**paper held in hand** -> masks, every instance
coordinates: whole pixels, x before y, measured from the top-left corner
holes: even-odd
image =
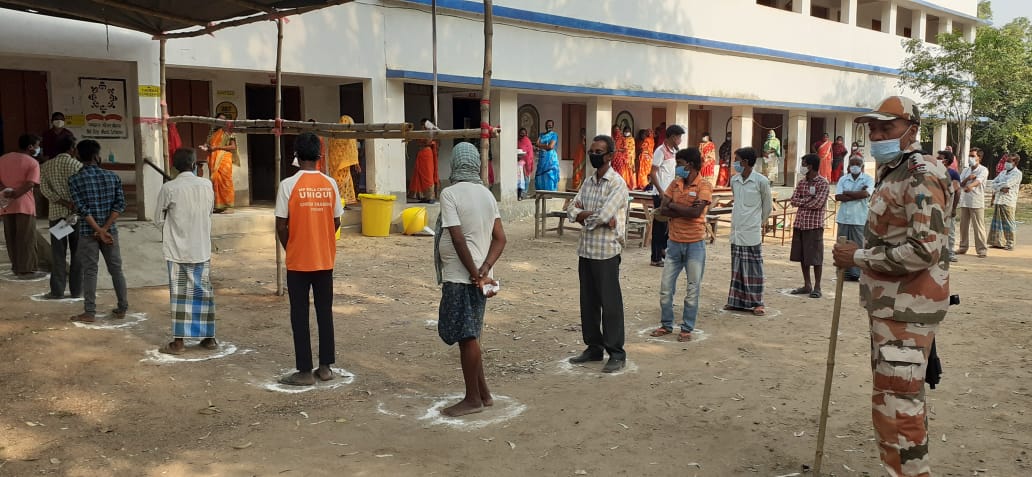
[[[65,219],[61,219],[61,220],[50,228],[50,233],[55,239],[59,240],[63,239],[76,230],[70,225],[69,225]]]

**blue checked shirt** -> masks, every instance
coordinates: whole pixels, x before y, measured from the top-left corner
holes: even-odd
[[[868,217],[870,197],[864,199],[851,201],[842,202],[839,206],[837,217],[838,224],[855,225],[866,225]],[[847,173],[839,179],[836,189],[836,193],[840,194],[846,192],[858,192],[866,189],[869,194],[873,193],[875,187],[874,178],[865,173],[861,173],[858,177],[854,179],[851,173]]]
[[[78,210],[78,214],[84,219],[88,216],[92,216],[97,224],[102,227],[112,212],[123,213],[126,205],[122,183],[121,179],[114,173],[103,169],[94,164],[84,165],[80,172],[72,176],[69,180],[69,189],[72,199]],[[93,235],[94,230],[85,223],[79,227],[79,236],[88,237]],[[109,230],[112,234],[116,233],[116,227],[113,223]]]
[[[611,168],[599,180],[596,174],[591,174],[585,181],[567,211],[570,222],[574,222],[580,213],[586,211],[594,212],[584,222],[584,226],[580,238],[578,253],[580,257],[596,260],[606,260],[621,254],[623,248],[626,225],[626,217],[629,198],[627,187],[622,177]],[[611,229],[608,224],[615,217],[617,226]]]

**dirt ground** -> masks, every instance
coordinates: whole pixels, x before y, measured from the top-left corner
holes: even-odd
[[[768,316],[760,318],[721,311],[729,281],[729,248],[725,234],[709,247],[696,342],[683,344],[642,334],[657,325],[660,269],[648,266],[648,251],[634,246],[625,251],[622,269],[629,367],[622,375],[602,375],[601,366],[571,367],[564,360],[581,350],[578,311],[576,232],[534,240],[530,220],[506,224],[510,243],[496,269],[503,293],[490,301],[482,340],[487,378],[498,403],[493,408],[462,420],[442,419],[435,410],[463,390],[456,349],[440,342],[434,324],[439,291],[432,281],[431,238],[396,236],[376,239],[347,234],[341,241],[335,274],[335,326],[338,366],[354,376],[307,392],[287,393],[265,388],[294,365],[287,299],[274,296],[273,250],[226,251],[213,257],[218,309],[218,337],[226,357],[190,362],[154,362],[156,347],[169,338],[166,288],[132,288],[130,294],[132,316],[118,329],[91,329],[71,325],[67,318],[81,309],[81,303],[40,303],[27,297],[46,291],[46,282],[0,284],[0,475],[127,476],[563,476],[791,476],[813,461],[835,285],[827,268],[823,299],[798,298],[782,292],[801,283],[798,268],[787,262],[788,247],[768,239],[764,247]],[[934,475],[1032,476],[1032,393],[1027,289],[1032,275],[1032,233],[1024,227],[1015,252],[992,250],[986,260],[964,255],[953,269],[953,291],[963,296],[941,327],[938,344],[945,371],[941,385],[929,394]],[[838,476],[882,475],[870,422],[869,326],[857,302],[857,284],[846,282],[824,469]],[[100,291],[98,310],[109,310],[115,301],[110,291]],[[194,349],[182,357],[201,360],[211,354]]]

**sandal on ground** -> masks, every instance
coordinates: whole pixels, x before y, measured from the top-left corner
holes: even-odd
[[[822,297],[822,293],[821,292],[818,288],[817,290],[813,290],[809,295],[810,298],[820,298]]]
[[[89,323],[95,323],[95,315],[88,313],[84,313],[70,317],[70,321],[76,322]]]
[[[800,287],[790,291],[790,294],[794,295],[798,295],[811,294],[812,290],[810,288],[804,287]]]
[[[765,310],[763,306],[758,306],[752,310],[753,315],[758,316],[765,316]]]
[[[123,319],[126,317],[127,311],[128,310],[124,310],[113,309],[111,312],[112,318],[117,319]]]
[[[217,341],[213,338],[206,338],[201,340],[199,346],[207,350],[214,350],[218,349],[218,345]]]
[[[664,266],[662,261],[653,261],[649,263],[651,264],[650,265],[654,267],[662,267]]]
[[[159,348],[158,351],[160,353],[172,355],[179,355],[184,352],[185,348],[178,348],[174,347],[173,343],[166,343]]]
[[[728,304],[723,306],[723,310],[731,311],[735,311],[739,309],[738,308]]]
[[[659,327],[651,332],[649,336],[655,337],[659,337],[667,335],[672,333],[672,330],[664,327]]]
[[[684,331],[682,330],[679,334],[677,340],[679,342],[687,342],[691,340],[692,336],[690,331]]]

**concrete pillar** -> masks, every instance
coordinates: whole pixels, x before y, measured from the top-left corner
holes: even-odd
[[[945,33],[953,33],[953,20],[950,18],[945,18],[943,24],[942,32]]]
[[[490,124],[502,127],[500,137],[492,139],[492,149],[495,160],[496,181],[499,185],[499,201],[505,203],[514,202],[516,197],[517,157],[518,120],[517,113],[518,105],[516,92],[506,90],[502,91],[495,90],[491,96],[491,115]]]
[[[963,27],[963,32],[965,40],[971,43],[975,42],[977,29],[975,24],[964,24]]]
[[[971,127],[966,127],[961,136],[961,142],[958,148],[956,148],[954,152],[959,157],[966,157],[969,151],[972,146],[971,141]],[[983,158],[983,161],[987,160],[989,158]]]
[[[857,26],[858,12],[858,0],[840,0],[840,7],[842,12],[841,19],[842,22],[852,26]]]
[[[933,153],[944,150],[948,144],[947,129],[948,125],[944,120],[943,122],[935,124],[933,128],[932,139],[932,143]],[[953,151],[959,154],[961,151]]]
[[[912,15],[913,15],[911,30],[912,32],[911,37],[918,40],[924,41],[927,35],[927,13],[923,10],[915,10]]]
[[[612,135],[613,120],[612,99],[607,97],[591,97],[587,102],[586,134],[587,142],[586,148],[590,149],[592,138],[599,135]],[[595,169],[591,167],[590,162],[585,165],[585,178],[589,174],[594,173]]]
[[[367,188],[371,193],[396,195],[399,199],[398,204],[404,205],[406,195],[407,173],[405,165],[405,147],[401,139],[375,139],[366,141]],[[366,89],[365,103],[372,106],[372,114],[366,117],[366,123],[381,123],[404,122],[404,82],[400,80],[388,80],[384,82],[376,81],[371,82],[371,87]]]
[[[811,10],[811,0],[797,0],[793,2],[793,11],[797,13],[801,13],[809,17]]]
[[[736,150],[743,147],[753,146],[753,108],[750,106],[732,106],[732,119],[731,123],[732,133],[732,150]],[[713,141],[723,141],[718,136]]]
[[[897,30],[898,11],[896,0],[890,0],[883,5],[881,19],[882,27],[882,31],[891,34],[895,35]]]
[[[681,146],[683,148],[692,143],[693,141],[697,143],[700,138],[692,138],[688,136],[692,104],[683,102],[677,102],[675,103],[667,103],[666,108],[666,122],[668,126],[676,124],[682,126],[686,132],[684,139]]]
[[[801,157],[808,152],[809,148],[807,144],[808,127],[808,115],[806,111],[798,110],[791,110],[788,114],[787,130],[783,139],[786,149],[784,160],[785,168],[785,185],[794,187],[797,182],[798,170]]]
[[[136,118],[147,118],[147,122],[140,120],[136,130],[137,157],[146,158],[162,169],[168,168],[163,157],[160,118],[160,98],[139,96],[131,93],[129,98],[136,98],[136,106],[130,101],[127,105],[130,111],[138,107]],[[163,177],[141,160],[136,163],[137,205],[137,220],[152,220],[153,211],[156,206],[159,192],[163,182]],[[154,47],[141,50],[143,56],[137,61],[135,84],[132,78],[128,78],[127,87],[128,91],[137,91],[139,85],[160,85],[159,42],[152,42]]]
[[[840,114],[835,117],[836,122],[835,129],[835,136],[842,136],[847,150],[851,149],[851,145],[854,140],[853,137],[853,116],[849,114]]]

